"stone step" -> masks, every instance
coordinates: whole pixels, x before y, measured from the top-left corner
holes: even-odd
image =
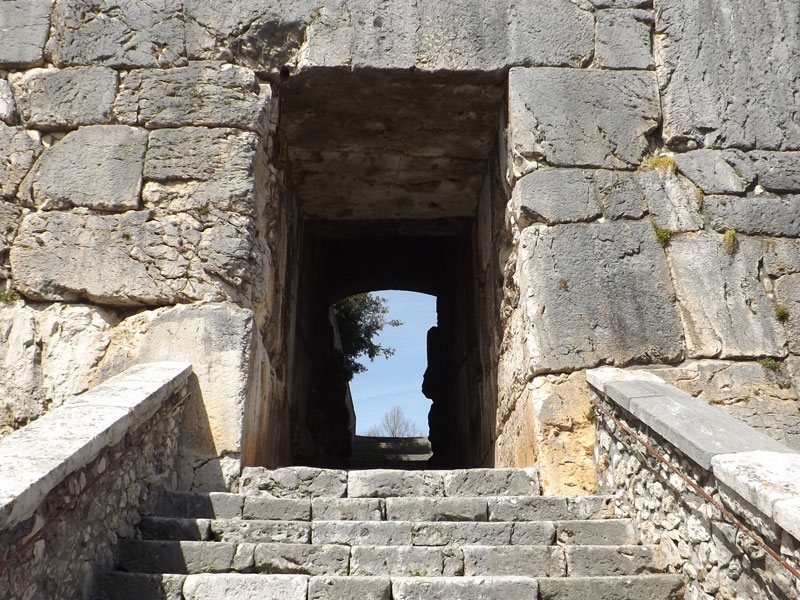
[[[270,470],[259,467],[248,467],[243,470],[239,489],[244,495],[269,496],[282,498],[347,497],[380,497],[505,496],[528,496],[539,495],[540,491],[536,469],[472,469],[443,471],[435,470],[404,470],[388,469],[354,470],[348,471],[307,467],[292,467]]]
[[[457,546],[368,545],[270,543],[251,543],[139,540],[123,541],[119,544],[117,560],[118,569],[129,572],[188,574],[208,572],[254,572],[272,574],[287,574],[353,576],[527,576],[531,577],[608,576],[658,572],[663,565],[657,550],[648,546],[593,546],[521,545],[513,546],[469,545]]]
[[[641,575],[634,577],[586,577],[564,578],[494,577],[355,577],[245,574],[212,574],[170,575],[112,572],[98,578],[93,600],[226,600],[232,598],[239,600],[388,600],[585,600],[677,600],[683,597],[683,578],[678,575]]]
[[[283,520],[301,521],[320,520],[404,520],[423,521],[478,520],[498,522],[601,519],[612,516],[613,502],[610,496],[558,497],[528,496],[434,497],[411,498],[407,497],[353,498],[280,498],[222,493],[203,494],[187,492],[169,492],[161,495],[153,512],[156,516],[181,518]]]

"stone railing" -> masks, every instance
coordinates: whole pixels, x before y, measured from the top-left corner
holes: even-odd
[[[148,508],[159,490],[176,485],[174,466],[178,442],[179,419],[192,369],[189,363],[160,362],[135,366],[55,409],[0,441],[0,596],[10,599],[87,597],[95,569],[110,568],[117,537],[131,536],[133,525],[138,522],[139,512]]]
[[[677,389],[649,372],[606,367],[586,372],[593,391],[598,433],[596,454],[601,490],[614,495],[617,516],[635,519],[644,543],[657,544],[670,571],[685,574],[687,581],[686,599],[795,599],[800,593],[800,454],[717,409]]]

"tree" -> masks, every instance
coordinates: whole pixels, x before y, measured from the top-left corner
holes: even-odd
[[[414,425],[406,416],[400,406],[393,406],[383,417],[380,424],[372,427],[365,433],[366,436],[387,437],[417,437],[419,434]]]
[[[367,367],[357,359],[364,355],[371,361],[378,356],[391,357],[396,350],[377,343],[374,339],[385,326],[397,327],[403,323],[398,320],[387,320],[386,316],[389,312],[388,299],[370,293],[362,293],[344,299],[332,305],[340,337],[347,381],[351,380],[354,374],[366,371]]]

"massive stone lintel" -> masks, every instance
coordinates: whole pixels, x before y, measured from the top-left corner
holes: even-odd
[[[624,364],[634,360],[660,362],[669,362],[681,358],[683,350],[681,330],[663,250],[658,246],[651,224],[643,222],[617,222],[601,224],[573,224],[550,227],[535,224],[521,233],[519,253],[520,300],[525,314],[525,332],[530,376],[554,371],[572,371],[605,363]]]
[[[516,174],[523,174],[529,169],[527,162],[544,161],[553,166],[615,168],[628,168],[639,164],[649,148],[646,136],[657,128],[660,120],[660,109],[655,73],[642,71],[609,71],[554,68],[513,68],[509,75],[509,149]]]
[[[420,3],[407,0],[388,2],[373,0],[336,1],[324,3],[314,0],[291,1],[266,0],[250,3],[244,9],[229,0],[186,0],[187,54],[194,59],[216,59],[219,55],[262,72],[276,73],[283,68],[343,67],[356,68],[485,71],[499,71],[511,65],[530,65],[581,66],[591,57],[594,44],[594,25],[591,13],[566,0],[541,0],[537,2],[501,3],[472,0],[444,3]]]
[[[797,65],[800,60],[800,4],[774,0],[754,4],[749,0],[732,0],[725,2],[707,2],[703,0],[661,0],[657,6],[655,44],[664,111],[664,139],[669,144],[681,145],[689,139],[708,147],[715,144],[725,148],[800,149],[800,122],[796,117],[800,104],[797,92]]]

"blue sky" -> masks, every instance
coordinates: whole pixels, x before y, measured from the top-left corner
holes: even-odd
[[[390,313],[386,318],[404,321],[400,327],[385,327],[377,339],[382,345],[396,349],[395,355],[387,359],[377,357],[374,362],[364,359],[367,371],[355,376],[350,385],[356,413],[358,434],[363,434],[367,429],[379,424],[384,414],[394,406],[399,404],[419,434],[428,435],[427,416],[431,403],[421,392],[422,378],[427,365],[426,348],[426,337],[428,329],[436,323],[436,297],[411,292],[391,291],[380,291],[375,294],[389,300]]]

